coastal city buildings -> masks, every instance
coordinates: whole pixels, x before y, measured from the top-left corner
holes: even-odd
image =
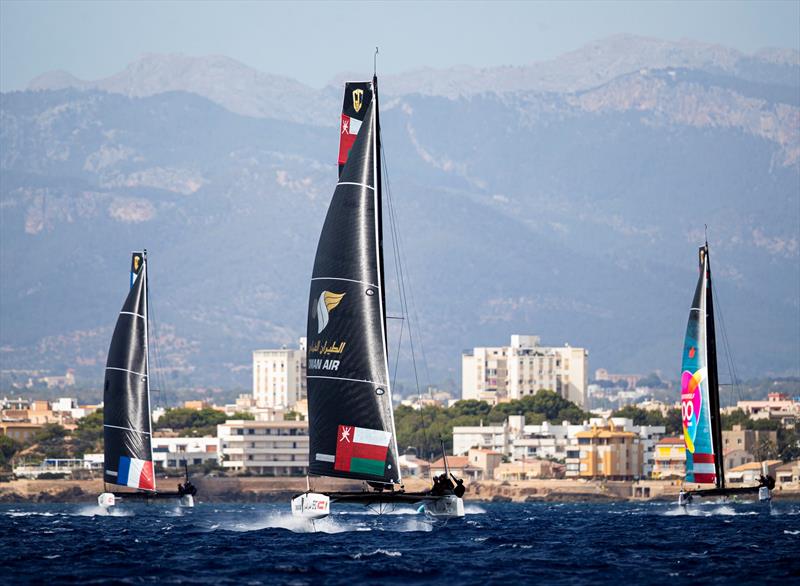
[[[306,395],[306,338],[299,338],[299,348],[264,349],[253,351],[253,376],[252,395],[257,407],[262,408],[276,408],[289,410],[293,408],[298,401],[305,399]]]
[[[636,478],[651,476],[657,443],[665,432],[664,426],[635,426],[632,420],[624,418],[592,418],[581,424],[571,424],[567,421],[558,426],[547,422],[536,425],[526,425],[524,415],[514,415],[507,418],[502,424],[473,426],[457,426],[453,428],[453,454],[464,455],[470,453],[473,448],[495,451],[513,462],[541,459],[564,462],[566,466],[565,473],[566,477],[604,477],[615,478],[621,476]]]
[[[308,469],[309,441],[307,421],[268,421],[230,420],[217,426],[221,464],[224,470],[270,476],[301,476],[306,474]]]
[[[181,469],[185,466],[194,466],[209,463],[217,463],[219,456],[218,450],[219,442],[217,437],[163,437],[156,433],[151,439],[154,467],[162,469]]]
[[[511,335],[510,346],[494,347],[477,347],[462,354],[462,399],[477,399],[495,404],[504,400],[520,399],[534,394],[541,389],[551,390],[582,407],[587,406],[588,368],[588,351],[583,348],[540,346],[540,337],[529,335]]]
[[[600,368],[595,370],[594,380],[599,381],[606,381],[617,384],[621,384],[627,389],[631,390],[635,389],[638,382],[644,376],[637,374],[615,374],[609,373],[605,368]]]
[[[757,401],[738,401],[735,409],[740,409],[752,419],[756,420],[763,419],[773,419],[780,420],[783,425],[791,424],[800,420],[800,402],[793,399],[788,395],[783,393],[769,393],[767,400]],[[730,408],[725,411],[731,412]]]

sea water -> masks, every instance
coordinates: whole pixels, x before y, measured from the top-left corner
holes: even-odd
[[[529,583],[562,584],[608,583],[625,584],[727,583],[800,583],[800,503],[747,504],[701,503],[684,510],[674,503],[578,504],[535,503],[467,504],[465,518],[439,522],[406,506],[382,514],[358,507],[340,508],[338,513],[316,523],[291,517],[288,504],[201,504],[190,510],[170,505],[141,503],[119,506],[109,514],[93,505],[18,504],[0,506],[0,582],[7,584],[47,583],[250,584],[490,584],[515,585]]]

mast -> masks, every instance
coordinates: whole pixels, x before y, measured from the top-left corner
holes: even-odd
[[[378,270],[380,278],[380,287],[382,311],[383,317],[384,349],[388,358],[388,342],[386,334],[387,330],[384,264],[382,195],[381,138],[378,93],[378,81],[376,72],[373,77],[373,93],[376,136],[375,137],[375,156],[376,207],[378,249]],[[387,373],[388,371],[388,361],[387,363]]]
[[[714,446],[716,477],[716,487],[725,488],[724,467],[724,458],[722,437],[717,358],[715,335],[715,323],[714,319],[712,285],[708,244],[707,240],[704,247],[706,278],[706,318],[707,352],[708,384],[712,433],[712,438]]]
[[[391,414],[390,421],[390,431],[395,454],[399,455],[393,411],[393,404],[391,382],[388,377],[389,370],[388,363],[388,333],[387,322],[383,233],[382,190],[382,153],[378,90],[378,82],[377,73],[375,70],[372,81],[373,91],[375,126],[374,154],[375,168],[375,202],[377,226],[378,257],[379,291],[381,306],[385,370],[387,374],[386,384]],[[402,483],[402,478],[400,468],[398,463],[396,472],[397,476],[397,483]],[[375,57],[377,58],[378,48],[376,47]]]
[[[150,439],[150,462],[154,462],[152,446],[152,418],[149,361],[149,280],[147,254],[147,250],[143,248],[142,259],[142,268],[144,283],[144,334],[145,368],[146,400],[147,421],[148,431]],[[156,491],[156,477],[153,473],[153,490]]]

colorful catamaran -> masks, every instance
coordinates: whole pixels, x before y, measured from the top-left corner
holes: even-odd
[[[148,280],[146,251],[133,253],[131,264],[131,283],[129,292],[118,318],[109,349],[104,384],[104,491],[98,498],[99,505],[106,508],[114,506],[118,500],[139,499],[179,499],[182,506],[192,506],[196,490],[187,477],[184,484],[179,484],[176,492],[157,491],[151,444],[152,426],[150,403],[150,379],[148,341]],[[107,490],[107,484],[135,490],[120,491]]]
[[[455,478],[457,486],[448,479],[440,479],[430,491],[410,493],[402,488],[389,378],[384,277],[380,132],[377,80],[375,76],[372,81],[346,83],[340,126],[339,177],[320,236],[311,281],[307,335],[307,379],[310,441],[309,474],[366,481],[366,489],[360,492],[305,492],[292,498],[292,514],[312,519],[327,516],[333,502],[381,506],[402,503],[419,503],[426,512],[440,516],[463,516],[463,484]]]
[[[729,488],[725,486],[724,461],[720,407],[713,297],[708,242],[699,249],[699,277],[691,307],[683,349],[681,383],[681,410],[683,433],[686,452],[686,471],[685,482],[703,484],[713,484],[714,488],[690,490],[681,489],[678,502],[682,505],[688,504],[695,497],[723,496],[749,494],[757,494],[760,500],[769,500],[774,481],[771,477],[763,476],[757,486]]]

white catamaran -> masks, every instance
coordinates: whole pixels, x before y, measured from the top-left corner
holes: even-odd
[[[384,278],[380,129],[377,77],[371,81],[346,83],[340,127],[339,176],[319,240],[311,281],[307,334],[308,396],[310,446],[309,453],[309,472],[313,475],[362,480],[370,487],[360,492],[314,492],[309,490],[292,498],[292,515],[313,519],[329,515],[331,503],[348,503],[376,506],[404,503],[417,504],[430,515],[453,517],[464,516],[463,499],[464,487],[461,479],[437,478],[431,491],[408,493],[402,487],[389,378]]]
[[[682,489],[679,495],[679,505],[687,505],[695,497],[733,496],[747,494],[757,494],[759,500],[765,501],[770,499],[775,480],[763,474],[758,485],[754,486],[729,488],[725,485],[723,452],[714,314],[709,250],[707,241],[699,250],[699,276],[690,311],[683,350],[681,384],[681,409],[683,433],[686,450],[686,482],[713,484],[715,488],[688,490]]]
[[[118,318],[109,349],[104,382],[104,491],[98,498],[98,504],[105,508],[113,507],[119,500],[177,499],[182,506],[193,506],[196,489],[188,480],[188,469],[184,484],[178,484],[178,491],[157,491],[151,446],[152,426],[150,403],[150,379],[148,341],[149,332],[147,255],[145,251],[132,254],[130,290]],[[135,489],[134,491],[107,491],[107,484]]]

